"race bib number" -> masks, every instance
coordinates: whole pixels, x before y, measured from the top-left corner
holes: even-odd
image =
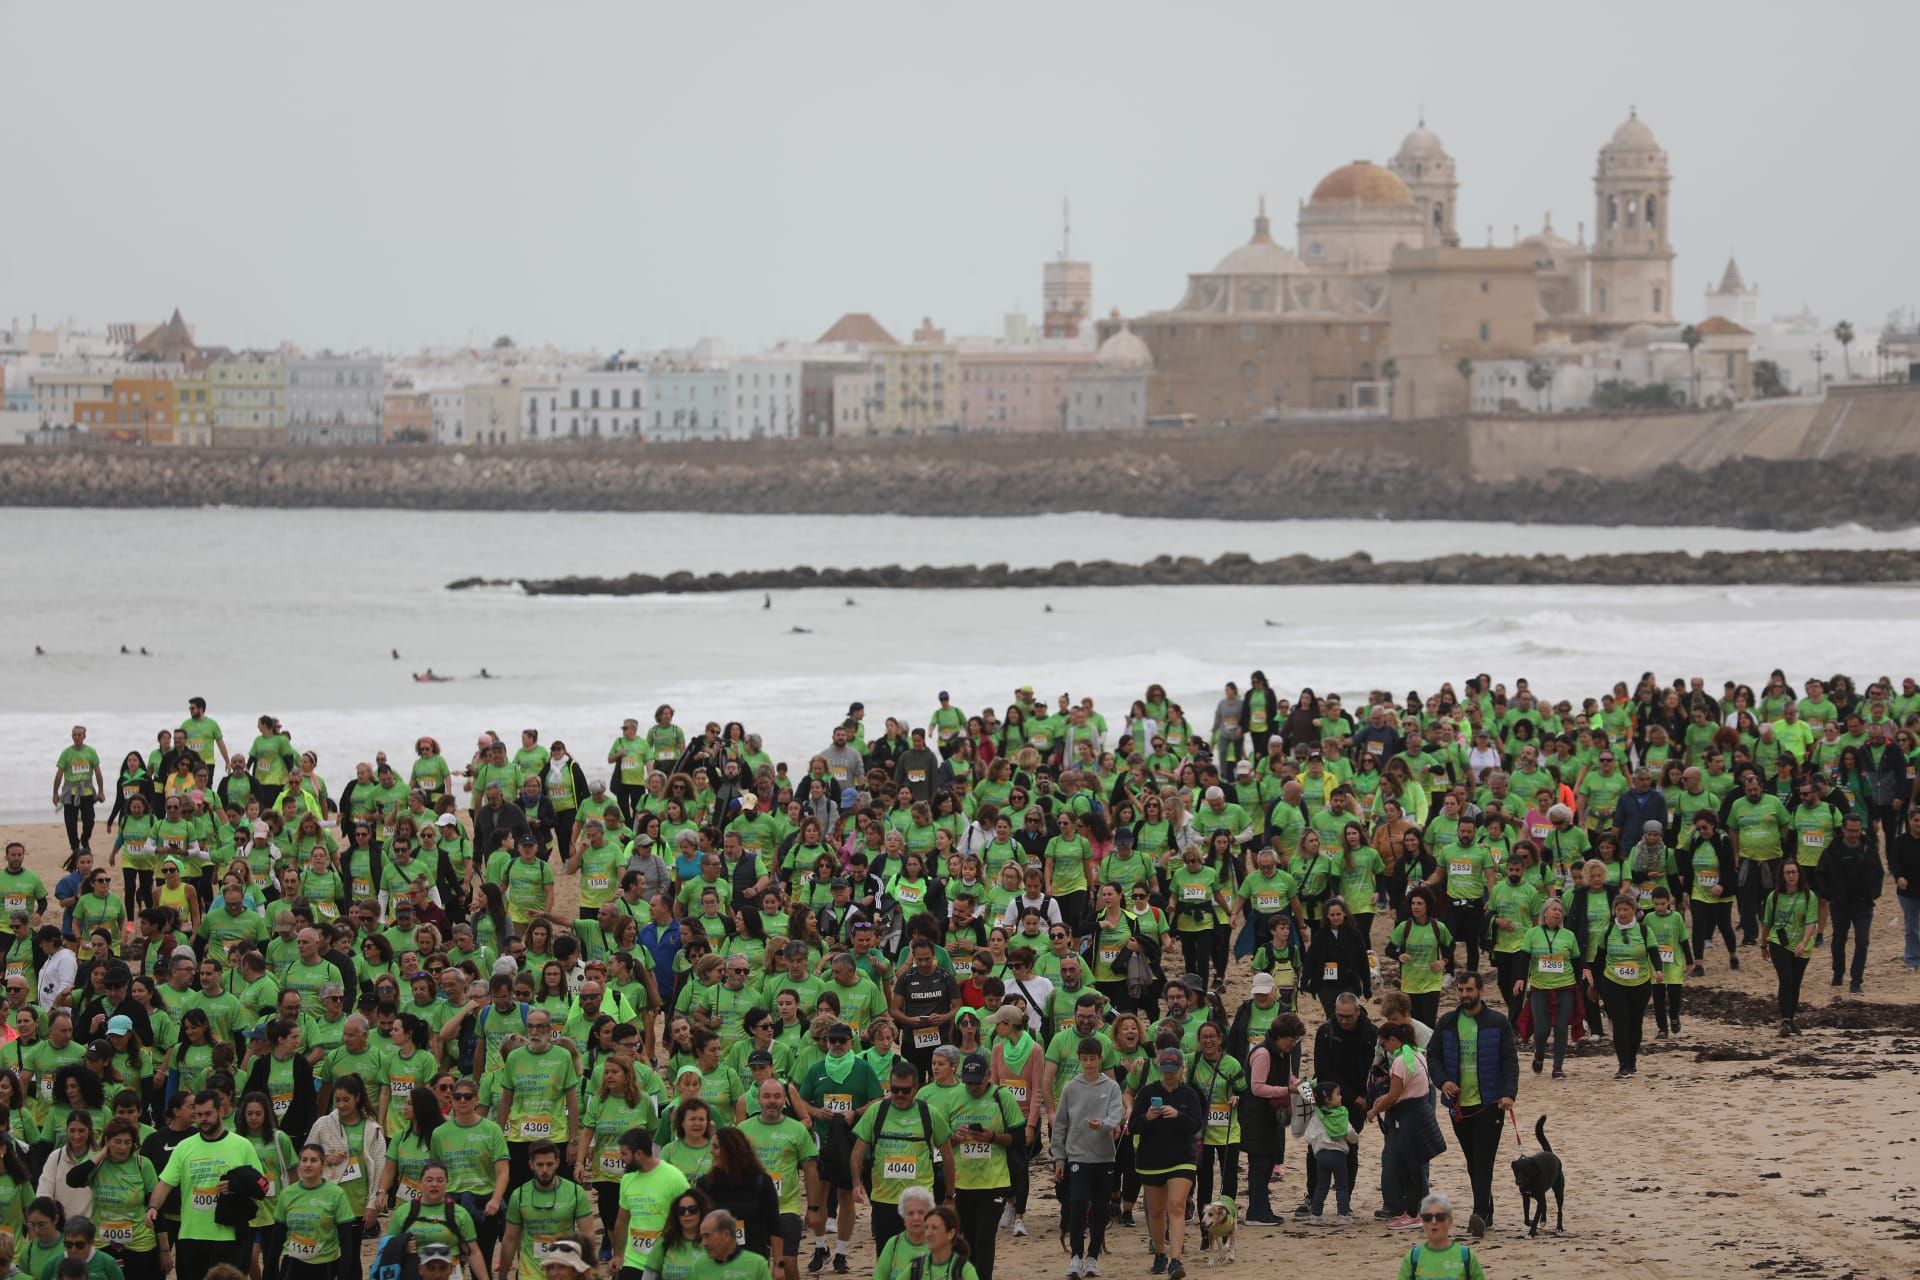
[[[128,1222],[101,1221],[99,1225],[99,1238],[104,1242],[111,1245],[130,1245],[133,1234],[133,1224]]]
[[[610,889],[610,875],[603,873],[589,874],[585,879],[585,887],[590,891],[600,892]]]
[[[1543,975],[1565,975],[1568,971],[1568,963],[1564,957],[1555,955],[1539,957],[1537,961],[1537,971]]]
[[[16,911],[31,911],[32,902],[25,894],[8,893],[4,899],[5,905],[9,912]]]
[[[1121,951],[1119,947],[1100,947],[1099,952],[1099,960],[1101,965],[1110,970],[1116,967]]]
[[[339,1182],[344,1183],[360,1180],[363,1176],[363,1170],[358,1157],[351,1156],[342,1164]]]
[[[1659,961],[1663,966],[1674,964],[1675,954],[1673,947],[1661,945],[1656,948]]]
[[[289,1232],[286,1247],[289,1255],[298,1258],[312,1258],[318,1255],[321,1246],[318,1239]]]
[[[1469,877],[1473,876],[1475,869],[1473,861],[1465,859],[1451,859],[1449,863],[1449,874],[1458,877]]]
[[[963,1159],[976,1160],[989,1158],[993,1148],[993,1143],[968,1141],[960,1143],[959,1150]]]
[[[784,1180],[781,1175],[769,1173],[775,1192],[777,1198],[782,1194],[784,1184]]]
[[[393,1101],[403,1101],[410,1097],[414,1086],[413,1081],[406,1079],[397,1079],[389,1081],[390,1094]]]
[[[1544,841],[1550,833],[1551,828],[1546,825],[1535,824],[1530,829],[1531,835],[1537,840]]]
[[[1028,1097],[1027,1083],[1024,1078],[1012,1078],[1002,1080],[1002,1086],[1008,1090],[1019,1104],[1024,1105]]]
[[[1697,878],[1699,886],[1706,889],[1715,889],[1720,887],[1720,875],[1716,872],[1700,872]]]
[[[1640,975],[1640,967],[1637,962],[1629,961],[1616,962],[1612,967],[1615,978],[1621,982],[1636,982]]]
[[[916,770],[909,770],[907,776],[909,784],[916,784],[925,783],[927,775],[924,770],[914,769]]]
[[[973,967],[971,957],[953,957],[953,968],[956,979],[963,982],[971,978],[973,971]]]
[[[652,1248],[659,1236],[659,1230],[642,1230],[636,1227],[630,1230],[630,1248],[636,1252],[644,1253]]]
[[[623,1176],[627,1171],[626,1161],[617,1152],[612,1154],[604,1154],[600,1157],[599,1166],[602,1173],[613,1176]]]
[[[910,1157],[891,1157],[884,1160],[882,1170],[884,1179],[898,1181],[912,1181],[918,1179],[918,1158]]]
[[[921,1049],[934,1048],[939,1046],[941,1042],[941,1033],[938,1027],[916,1028],[913,1034],[913,1044],[915,1048]]]
[[[1815,831],[1803,832],[1802,839],[1803,846],[1810,848],[1822,848],[1826,842],[1826,837],[1824,833]]]
[[[1225,1127],[1229,1125],[1231,1117],[1230,1109],[1225,1102],[1210,1103],[1208,1111],[1208,1126],[1215,1128]]]
[[[828,1094],[823,1097],[822,1109],[832,1114],[850,1115],[853,1109],[850,1094]]]
[[[1339,965],[1335,962],[1326,962],[1323,966],[1323,981],[1336,982],[1339,978]]]
[[[213,1212],[217,1205],[218,1195],[212,1187],[201,1189],[196,1189],[192,1196],[191,1204],[193,1209],[198,1212]]]
[[[1263,891],[1256,894],[1255,899],[1256,910],[1267,913],[1274,913],[1280,911],[1283,905],[1281,895],[1276,892]]]
[[[549,1117],[528,1117],[521,1120],[521,1133],[523,1141],[533,1141],[546,1139],[552,1136],[553,1124]]]
[[[1206,890],[1204,885],[1183,885],[1181,891],[1181,898],[1183,902],[1204,902],[1206,898]]]
[[[398,1198],[404,1202],[419,1201],[422,1196],[421,1189],[416,1185],[402,1179],[397,1188]]]
[[[1367,745],[1367,750],[1369,755],[1378,756],[1384,753],[1384,743],[1377,741],[1370,741]]]

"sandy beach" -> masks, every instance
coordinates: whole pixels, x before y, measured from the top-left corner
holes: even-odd
[[[1893,1278],[1920,1275],[1920,980],[1900,965],[1900,914],[1889,883],[1877,914],[1864,998],[1836,999],[1824,955],[1810,965],[1801,1019],[1807,1034],[1788,1042],[1775,1038],[1772,967],[1748,950],[1740,973],[1727,971],[1724,950],[1707,952],[1708,977],[1690,981],[1682,1035],[1656,1040],[1651,1016],[1639,1079],[1616,1083],[1608,1048],[1588,1045],[1568,1061],[1569,1080],[1556,1084],[1524,1070],[1516,1114],[1530,1152],[1535,1118],[1548,1115],[1548,1138],[1567,1166],[1566,1233],[1527,1239],[1505,1162],[1495,1173],[1496,1225],[1475,1249],[1490,1276],[1633,1276],[1648,1280],[1707,1280],[1712,1277]],[[1391,1277],[1415,1233],[1391,1232],[1368,1219],[1378,1201],[1378,1133],[1363,1135],[1355,1227],[1241,1227],[1234,1274],[1331,1265],[1348,1277]],[[1004,1277],[1063,1276],[1067,1256],[1057,1240],[1055,1202],[1036,1194],[1023,1241],[1001,1236],[996,1272]],[[60,873],[65,833],[51,824],[0,826],[0,838],[26,842],[29,866],[51,885]],[[1140,1230],[1113,1229],[1106,1276],[1147,1275],[1143,1212]],[[1468,1188],[1457,1148],[1433,1162],[1432,1184],[1466,1210]],[[1298,1153],[1290,1150],[1290,1165],[1273,1190],[1277,1209],[1298,1203],[1303,1182]],[[870,1271],[872,1256],[864,1213],[853,1265]],[[570,915],[577,884],[562,879],[560,907]],[[1243,976],[1229,992],[1229,1010],[1245,997]],[[111,838],[97,830],[94,848],[105,851]],[[1302,1014],[1316,1026],[1318,1005]]]

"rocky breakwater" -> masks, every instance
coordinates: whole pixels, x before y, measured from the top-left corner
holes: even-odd
[[[1452,555],[1424,560],[1378,562],[1362,552],[1338,560],[1296,556],[1258,562],[1244,553],[1226,553],[1212,560],[1166,556],[1141,564],[1065,561],[1042,567],[1013,568],[1005,564],[821,569],[811,567],[700,574],[684,572],[533,580],[462,579],[448,584],[454,590],[508,585],[534,595],[644,595],[811,589],[975,589],[1208,585],[1295,586],[1313,585],[1726,586],[1749,584],[1844,586],[1920,584],[1920,550],[1857,551],[1821,549],[1716,553],[1639,553],[1581,557]]]

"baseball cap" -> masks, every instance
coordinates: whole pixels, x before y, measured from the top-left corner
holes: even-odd
[[[1132,828],[1123,825],[1116,828],[1112,834],[1113,839],[1116,844],[1134,844],[1135,837]]]
[[[1205,994],[1206,988],[1204,982],[1194,974],[1184,973],[1176,980],[1176,984],[1194,993]]]
[[[538,848],[538,842],[536,838],[529,834],[523,834],[518,839],[517,843],[519,847],[528,848]]]
[[[106,1031],[108,1035],[123,1035],[130,1034],[133,1029],[133,1024],[129,1016],[116,1014],[107,1021]]]
[[[989,1065],[986,1059],[977,1054],[967,1056],[962,1065],[960,1076],[963,1083],[971,1084],[984,1083],[988,1077]]]
[[[438,1262],[452,1265],[454,1261],[452,1247],[444,1243],[428,1243],[420,1246],[418,1261],[422,1264],[433,1262]]]
[[[92,1041],[87,1047],[86,1056],[103,1059],[110,1059],[114,1053],[113,1047],[109,1041],[103,1038]]]
[[[851,1027],[844,1023],[836,1023],[827,1028],[826,1039],[830,1041],[836,1039],[851,1040],[853,1035]]]
[[[1236,767],[1236,776],[1249,777],[1253,775],[1254,771],[1253,765],[1250,761],[1242,760]]]
[[[754,793],[748,792],[741,795],[739,799],[740,808],[745,811],[752,811],[756,809],[758,802],[757,797]]]
[[[994,1014],[992,1020],[1003,1024],[1025,1026],[1029,1023],[1028,1015],[1016,1005],[1003,1005]]]
[[[1253,994],[1265,994],[1273,992],[1276,988],[1275,980],[1271,974],[1263,972],[1255,975],[1252,980],[1251,989]]]
[[[435,821],[435,826],[446,828],[457,827],[458,823],[458,818],[454,815],[450,813],[440,815]]]
[[[760,1066],[774,1066],[774,1058],[768,1050],[754,1050],[747,1055],[747,1064],[750,1068]]]
[[[946,690],[940,690],[937,695],[937,700],[944,701],[950,700],[950,693]]]
[[[582,1255],[579,1244],[575,1240],[563,1238],[548,1244],[541,1260],[544,1266],[563,1264],[582,1274],[590,1272],[591,1267]]]
[[[1173,1048],[1167,1048],[1159,1052],[1156,1059],[1156,1065],[1161,1071],[1178,1070],[1184,1066],[1184,1058],[1180,1050]]]

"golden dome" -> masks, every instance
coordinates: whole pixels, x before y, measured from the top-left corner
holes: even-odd
[[[1414,201],[1410,191],[1401,178],[1388,169],[1360,160],[1338,168],[1321,180],[1312,193],[1310,204],[1345,204],[1412,205]]]

